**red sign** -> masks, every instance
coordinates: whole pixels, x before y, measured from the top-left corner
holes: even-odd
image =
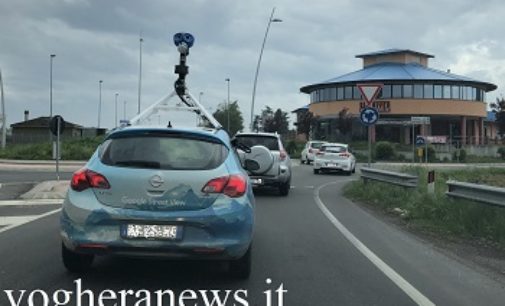
[[[383,86],[383,84],[377,84],[357,84],[358,89],[361,93],[362,97],[369,107],[372,104],[377,97]]]
[[[388,113],[392,110],[391,109],[390,101],[384,101],[380,100],[372,103],[372,107],[377,109],[380,113]],[[360,102],[360,111],[367,106],[365,102]]]

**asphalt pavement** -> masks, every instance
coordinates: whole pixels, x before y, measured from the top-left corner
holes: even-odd
[[[26,305],[28,293],[36,289],[44,290],[51,296],[57,289],[76,290],[75,280],[80,278],[83,290],[88,288],[97,294],[108,288],[116,292],[123,290],[171,290],[180,295],[185,289],[198,290],[228,290],[247,290],[248,305],[278,305],[278,289],[282,285],[285,292],[282,305],[504,305],[505,295],[502,280],[494,279],[484,271],[462,260],[450,257],[431,244],[377,218],[366,210],[342,197],[341,190],[346,183],[359,177],[334,174],[314,175],[310,166],[302,165],[293,168],[292,189],[288,197],[281,197],[271,190],[258,191],[256,198],[256,226],[253,247],[253,269],[250,279],[242,281],[230,279],[225,272],[225,264],[217,262],[176,262],[156,260],[138,260],[109,257],[98,258],[91,272],[80,275],[66,272],[60,261],[59,215],[57,203],[25,205],[14,203],[0,207],[0,290],[28,290],[21,305]],[[0,305],[10,305],[4,292],[0,292]],[[134,305],[138,299],[129,296],[126,305]],[[33,294],[32,298],[42,304],[41,295]],[[267,304],[268,291],[272,294],[273,304]],[[206,305],[200,299],[197,305]]]

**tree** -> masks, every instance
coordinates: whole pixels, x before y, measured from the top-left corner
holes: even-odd
[[[300,134],[305,134],[307,140],[310,138],[310,134],[313,128],[315,118],[313,113],[309,111],[307,111],[299,115],[299,120],[297,123],[297,132]]]
[[[244,128],[243,123],[243,117],[238,105],[238,101],[233,101],[235,102],[230,103],[228,109],[226,102],[219,104],[218,108],[213,114],[216,120],[228,131],[231,136],[235,135],[237,132],[241,132]],[[230,127],[227,126],[228,122],[228,110],[229,112],[229,117]]]
[[[496,115],[496,121],[498,128],[499,133],[502,137],[503,136],[505,135],[505,97],[500,97],[502,98],[497,98],[495,103],[491,103],[490,106],[492,110]]]
[[[347,107],[344,107],[338,114],[337,124],[337,128],[339,131],[344,137],[352,131],[352,123],[353,119]]]

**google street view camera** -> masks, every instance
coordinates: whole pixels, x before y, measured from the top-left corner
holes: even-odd
[[[129,121],[130,125],[150,125],[154,123],[162,124],[163,121],[167,126],[176,125],[171,119],[160,121],[161,115],[172,115],[176,112],[184,111],[185,112],[194,112],[197,116],[197,121],[211,127],[218,129],[222,127],[219,123],[200,103],[191,93],[186,86],[186,77],[190,71],[187,65],[187,58],[189,55],[189,49],[194,45],[195,39],[193,35],[189,33],[178,33],[173,36],[173,41],[180,55],[179,63],[175,67],[175,73],[178,77],[174,84],[174,91],[159,100],[134,117]],[[174,96],[178,96],[181,102],[175,103],[172,106],[169,104]],[[181,117],[179,113],[175,118],[176,119]],[[188,120],[183,121],[188,123]]]

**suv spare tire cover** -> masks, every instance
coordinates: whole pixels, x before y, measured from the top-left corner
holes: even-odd
[[[250,170],[251,173],[256,174],[261,174],[265,173],[270,170],[274,162],[274,157],[271,153],[269,149],[263,146],[258,145],[251,148],[251,152],[245,154],[245,160],[254,160],[259,164],[259,168],[255,170]]]

